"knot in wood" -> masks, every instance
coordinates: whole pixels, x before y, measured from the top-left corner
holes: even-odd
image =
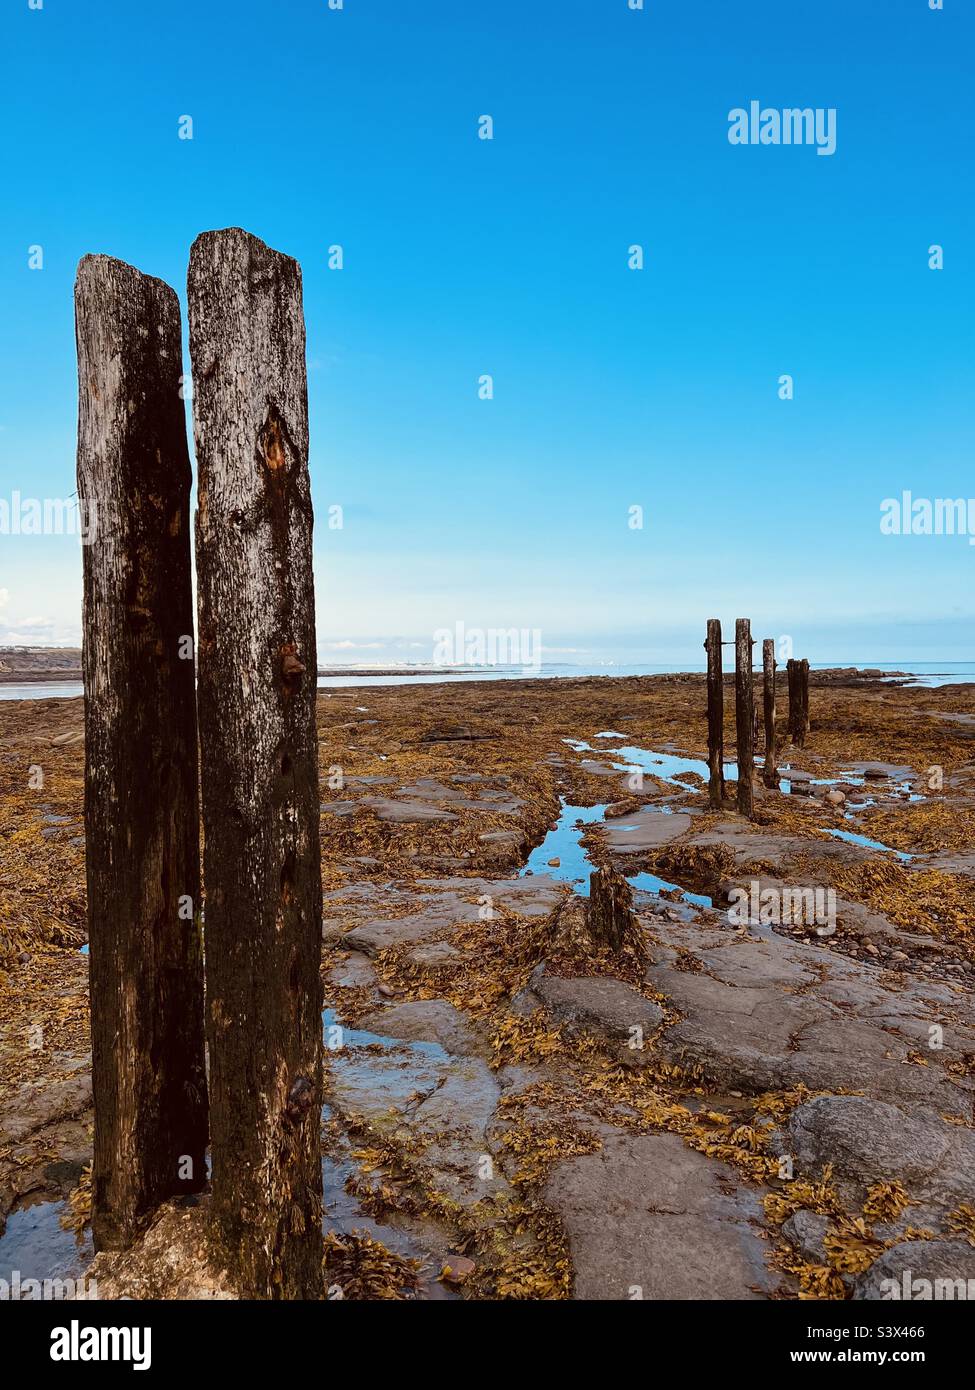
[[[281,669],[284,680],[289,683],[297,685],[307,669],[297,656],[297,648],[292,644],[288,644],[281,648]]]
[[[315,1094],[315,1086],[313,1081],[305,1076],[298,1076],[293,1083],[289,1092],[284,1112],[286,1119],[292,1123],[298,1123],[308,1112],[312,1106]]]

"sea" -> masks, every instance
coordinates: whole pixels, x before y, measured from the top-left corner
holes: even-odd
[[[439,666],[412,667],[397,673],[370,674],[351,669],[346,673],[319,676],[319,689],[498,680],[575,678],[596,676],[617,677],[670,674],[689,671],[703,672],[705,667],[621,663],[596,666],[544,664],[538,670],[516,666],[495,666],[454,668]],[[916,686],[932,687],[950,684],[975,684],[975,662],[888,662],[876,660],[856,664],[856,669],[905,673]],[[81,681],[0,684],[0,700],[79,698],[83,693]],[[811,662],[811,669],[847,668],[851,662]]]

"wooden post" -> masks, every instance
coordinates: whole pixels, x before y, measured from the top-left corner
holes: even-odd
[[[304,1299],[322,1297],[322,1184],[320,1150],[322,1087],[321,890],[316,712],[316,654],[304,327],[300,266],[239,228],[202,234],[192,247],[188,284],[199,499],[197,530],[200,713],[206,897],[207,1023],[211,1067],[212,1239],[244,1297]]]
[[[641,930],[633,906],[633,891],[631,886],[619,872],[605,865],[590,873],[590,894],[587,905],[587,921],[593,940],[619,954],[627,942],[640,937]]]
[[[808,692],[809,672],[809,663],[807,659],[799,660],[790,659],[788,663],[789,709],[788,732],[795,747],[803,747],[809,728],[809,696]]]
[[[776,668],[774,639],[763,639],[763,701],[765,756],[763,780],[765,786],[775,788],[778,784],[775,725],[776,721]]]
[[[798,703],[796,735],[798,747],[804,747],[809,728],[809,663],[807,659],[802,659],[797,665]]]
[[[752,645],[749,619],[738,619],[736,623],[736,715],[738,776],[737,791],[737,807],[740,814],[751,817],[753,813],[754,731],[754,700],[752,674]]]
[[[723,685],[721,625],[718,619],[709,619],[707,623],[707,638],[705,644],[708,666],[707,687],[708,740],[709,788],[709,805],[715,809],[721,809],[724,797],[723,748],[724,692]]]
[[[129,1246],[163,1199],[204,1187],[207,1120],[200,909],[198,787],[189,511],[191,476],[182,399],[180,310],[171,288],[110,257],[86,256],[78,267],[75,296],[79,385],[78,492],[87,514],[89,541],[84,547],[83,666],[85,693],[85,825],[94,1119],[92,1227],[96,1250]]]

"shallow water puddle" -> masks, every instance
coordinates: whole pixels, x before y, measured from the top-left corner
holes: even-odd
[[[346,1181],[359,1176],[359,1170],[350,1155],[348,1142],[343,1140],[343,1153],[326,1154],[322,1159],[323,1199],[323,1234],[364,1235],[379,1242],[394,1254],[421,1261],[421,1286],[418,1292],[422,1299],[432,1301],[454,1300],[458,1296],[438,1281],[436,1264],[429,1249],[413,1238],[408,1231],[377,1220],[363,1211],[356,1197],[346,1190]],[[323,1109],[323,1120],[329,1119],[330,1112],[327,1106]]]
[[[676,890],[682,894],[680,902],[694,905],[703,908],[713,908],[713,900],[709,895],[696,894],[676,884],[671,883],[648,872],[640,872],[629,877],[627,881],[633,888],[656,895],[664,891],[670,892]]]
[[[346,1087],[354,1086],[383,1106],[402,1108],[415,1096],[435,1091],[452,1059],[440,1044],[396,1039],[343,1025],[332,1008],[323,1010],[323,1034],[327,1056],[327,1074],[342,1080]],[[423,1261],[424,1269],[419,1296],[426,1300],[451,1300],[459,1296],[439,1282],[431,1250],[403,1228],[376,1220],[363,1211],[356,1197],[346,1190],[346,1180],[359,1174],[348,1139],[343,1133],[330,1152],[322,1157],[323,1195],[323,1231],[343,1235],[366,1234],[398,1255]],[[332,1118],[333,1110],[327,1103],[322,1111],[323,1125]]]
[[[18,1282],[22,1289],[26,1280],[78,1280],[94,1255],[90,1234],[86,1229],[79,1240],[74,1233],[61,1227],[60,1218],[69,1209],[67,1199],[27,1203],[9,1213],[0,1243],[0,1279],[6,1281],[12,1298]],[[18,1295],[23,1299],[33,1299],[35,1295],[31,1289]]]
[[[558,824],[531,853],[518,877],[523,877],[536,874],[545,874],[559,881],[570,883],[575,891],[584,896],[589,896],[589,876],[595,867],[581,844],[585,825],[604,822],[608,803],[587,807],[567,804],[563,799]],[[550,865],[549,861],[558,858],[558,865]]]
[[[388,1105],[404,1105],[415,1093],[431,1091],[439,1084],[444,1068],[450,1065],[451,1057],[440,1044],[391,1038],[348,1027],[342,1024],[333,1009],[323,1010],[323,1033],[330,1072],[348,1085],[363,1086]]]
[[[909,853],[897,850],[891,847],[854,832],[840,829],[820,827],[823,833],[852,844],[865,848],[894,855],[902,862],[910,862],[915,856]]]
[[[533,850],[519,876],[544,874],[571,885],[574,892],[584,897],[589,897],[589,877],[596,867],[581,844],[586,825],[605,823],[606,803],[588,807],[570,805],[563,801],[557,828],[549,831],[542,843]],[[712,899],[705,895],[696,894],[648,872],[640,872],[627,877],[627,882],[634,888],[656,895],[664,891],[683,893],[682,901],[701,907],[713,907]],[[556,857],[560,862],[553,866],[548,862]],[[672,808],[663,808],[663,813],[670,814]],[[618,827],[624,831],[635,827]]]
[[[607,750],[597,749],[585,741],[565,738],[563,741],[577,752],[608,752],[615,758],[626,758],[626,763],[614,762],[610,765],[619,772],[647,771],[659,780],[687,791],[699,793],[702,788],[680,780],[681,775],[697,774],[706,784],[709,778],[708,764],[704,760],[653,750],[646,750],[633,745],[625,745]],[[737,780],[737,763],[725,761],[723,765],[726,780]],[[595,737],[612,736],[607,733]]]

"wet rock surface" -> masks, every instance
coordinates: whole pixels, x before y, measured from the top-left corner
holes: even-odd
[[[670,1060],[696,1063],[713,1082],[759,1090],[802,1083],[813,1089],[858,1089],[881,1099],[939,1105],[949,1112],[970,1111],[974,1083],[963,1073],[975,1039],[975,1015],[970,996],[950,994],[937,985],[889,986],[874,966],[847,961],[804,942],[789,941],[768,929],[751,927],[746,935],[729,932],[718,949],[694,950],[695,929],[682,927],[679,934],[658,924],[654,933],[665,943],[678,944],[700,961],[701,971],[690,971],[664,959],[649,968],[648,980],[670,998],[684,1017],[662,1035],[660,1046]],[[943,1046],[917,1057],[917,1041],[930,1038],[932,1028],[944,1030]]]
[[[570,1029],[598,1034],[610,1041],[628,1044],[636,1038],[641,1040],[653,1034],[665,1018],[663,1009],[632,986],[611,977],[588,977],[566,978],[548,974],[543,963],[534,971],[527,989],[513,1001],[513,1008],[520,1012],[531,1012],[533,1007],[544,1007],[553,1019]]]
[[[663,1300],[756,1299],[770,1294],[776,1283],[765,1262],[767,1246],[761,1235],[759,1194],[752,1191],[730,1194],[721,1185],[729,1177],[726,1167],[689,1150],[677,1135],[630,1136],[604,1130],[600,1151],[559,1165],[546,1184],[544,1198],[564,1223],[576,1274],[575,1296],[582,1299],[603,1300],[642,1298]]]
[[[788,1127],[789,1147],[805,1171],[818,1174],[830,1164],[841,1177],[862,1187],[878,1181],[900,1180],[909,1191],[919,1197],[961,1201],[975,1193],[975,1133],[945,1123],[937,1113],[923,1108],[908,1110],[858,1096],[826,1096],[813,1099],[793,1112]]]
[[[853,1295],[854,1300],[888,1300],[896,1298],[922,1301],[956,1299],[970,1300],[975,1283],[975,1247],[961,1241],[907,1241],[882,1254],[865,1273],[858,1278]]]

